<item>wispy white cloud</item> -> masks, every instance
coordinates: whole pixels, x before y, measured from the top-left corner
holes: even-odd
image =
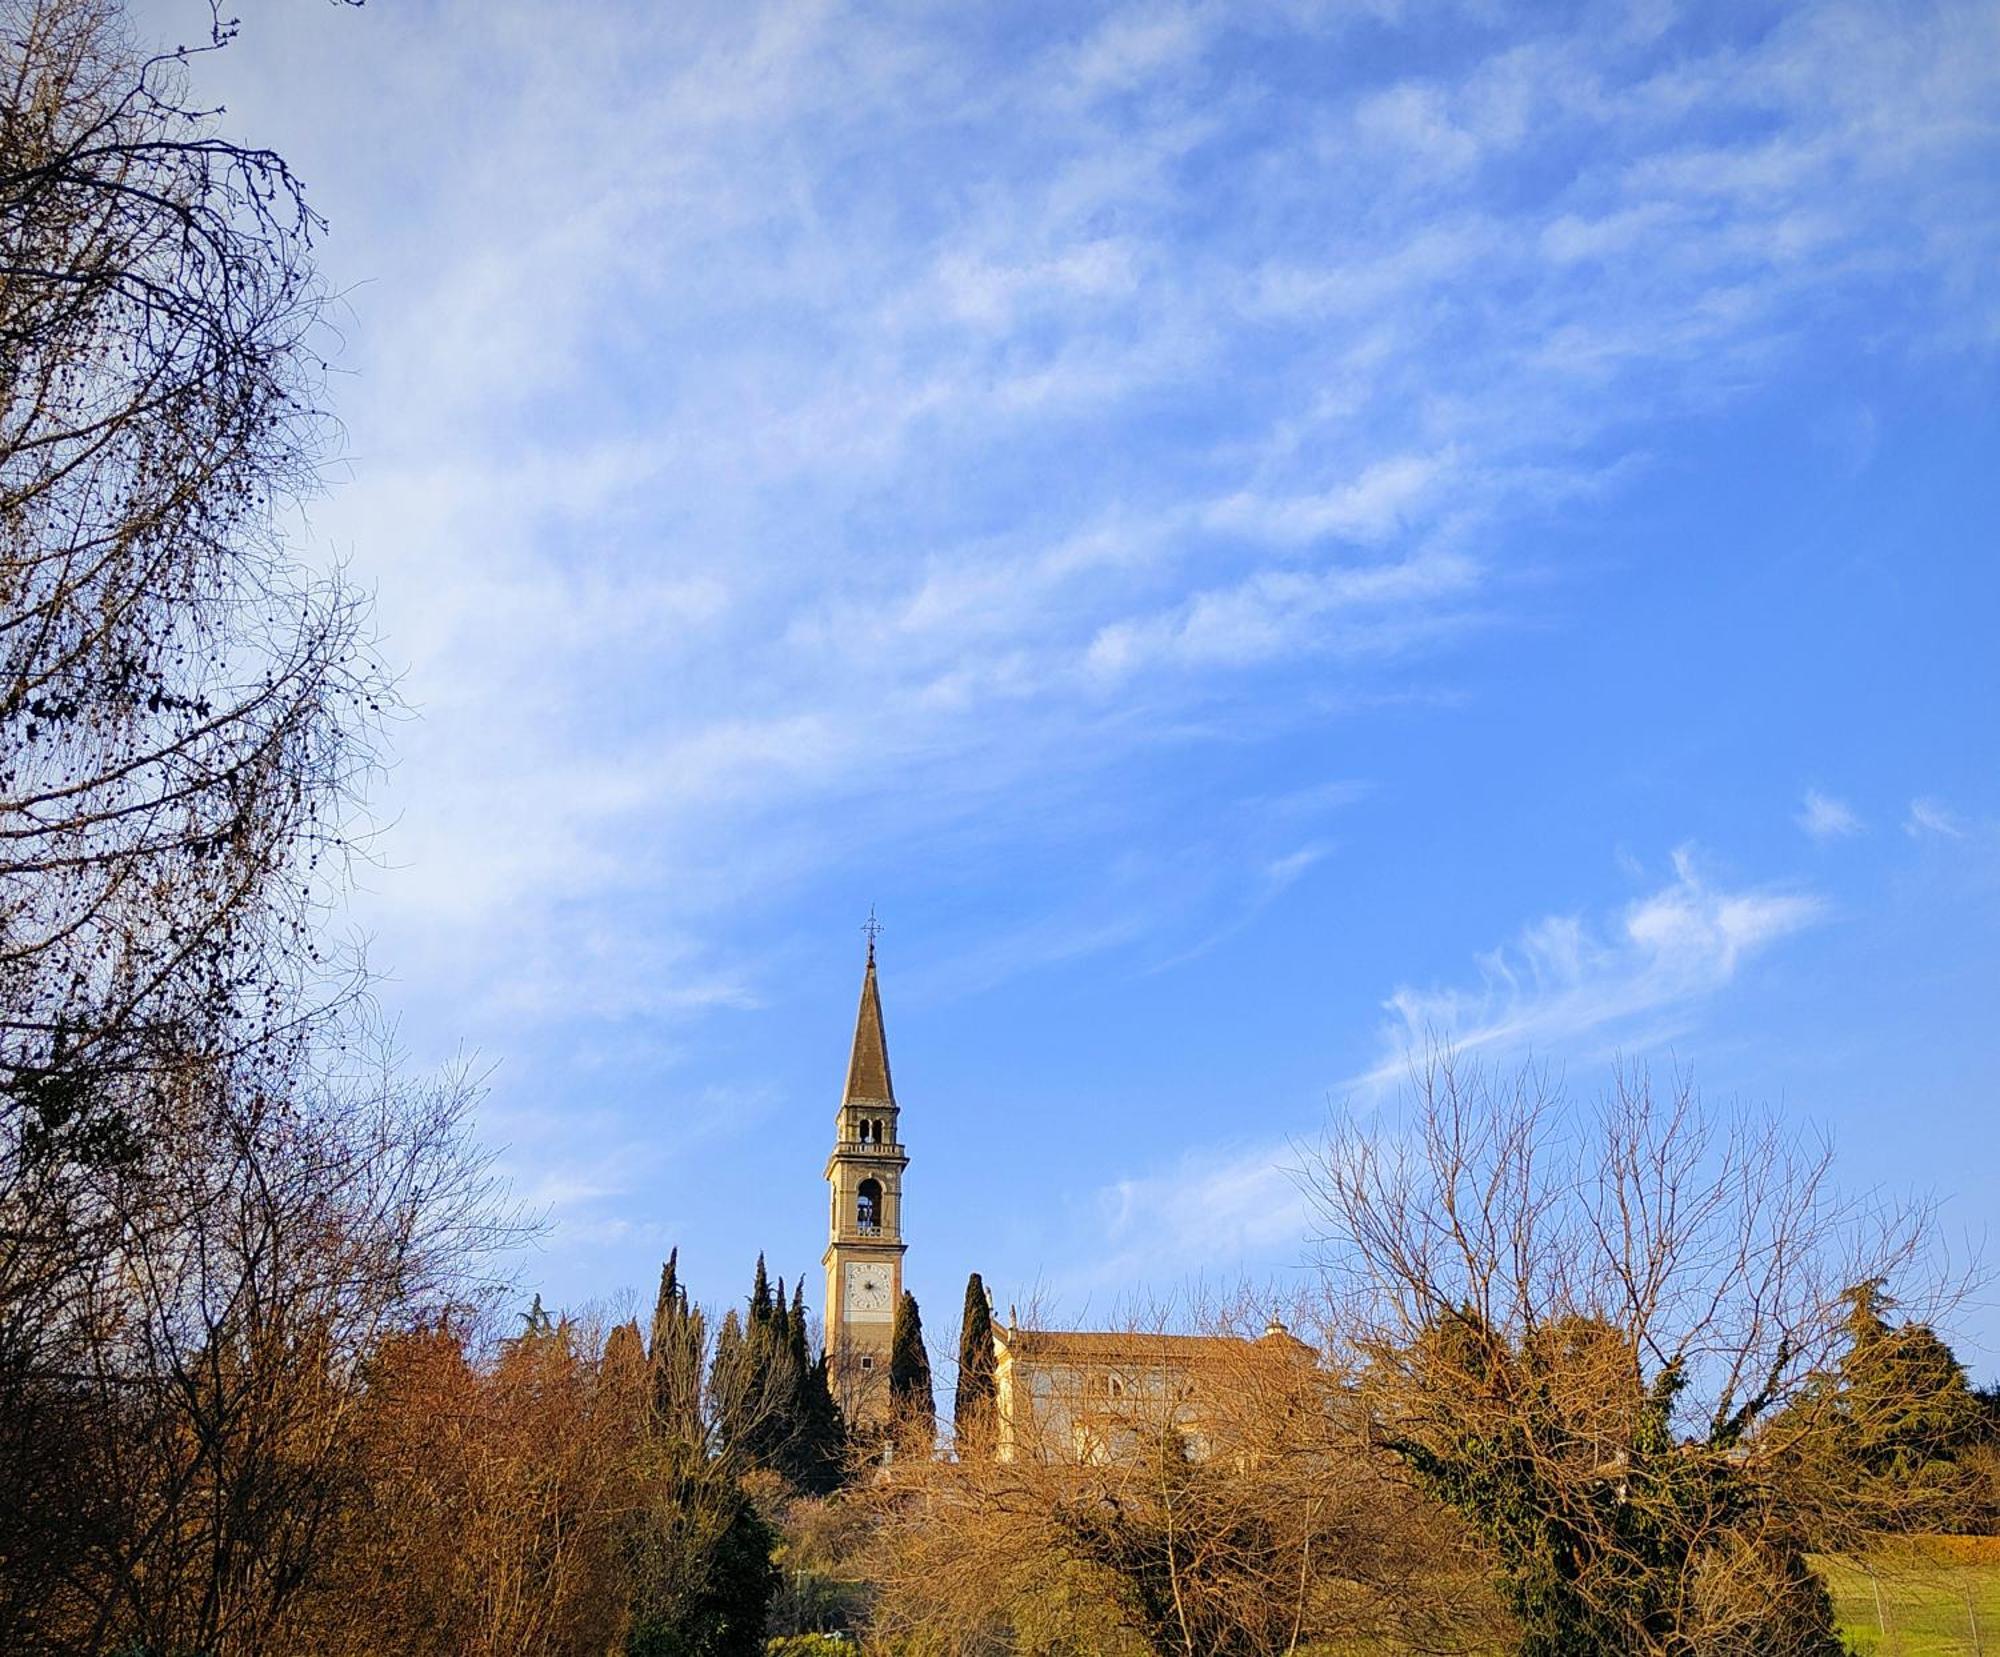
[[[1961,818],[1942,802],[1932,798],[1919,797],[1910,801],[1904,825],[1905,832],[1912,838],[1937,837],[1949,839],[1963,839],[1967,829]]]
[[[1524,562],[1508,532],[1637,464],[1647,425],[1742,394],[1808,330],[1865,293],[1878,350],[1995,333],[1996,227],[1964,201],[1994,159],[1993,9],[1949,0],[1910,16],[1829,0],[1709,46],[1656,49],[1654,25],[1576,28],[1526,12],[1422,71],[1379,73],[1343,59],[1310,7],[1105,7],[1025,43],[930,12],[819,3],[596,7],[554,26],[527,0],[460,0],[433,8],[303,9],[253,23],[219,71],[233,120],[293,154],[335,221],[324,257],[354,314],[338,407],[352,437],[351,480],[316,512],[315,533],[378,590],[387,643],[420,710],[381,806],[400,821],[364,913],[387,959],[458,1007],[505,961],[520,965],[489,1011],[507,1033],[550,1017],[689,1017],[760,993],[722,927],[855,854],[865,819],[876,858],[954,824],[998,838],[1038,831],[1051,792],[1195,727],[1251,673],[1312,672],[1311,692],[1267,704],[1270,719],[1417,689],[1398,673],[1519,610]],[[1044,932],[1025,921],[1020,960],[1124,925],[1114,914]],[[1274,48],[1329,54],[1308,95],[1265,69]],[[1559,971],[1556,932],[1518,949],[1521,970]],[[553,992],[579,942],[593,966],[580,999]]]
[[[1452,601],[1467,602],[1480,586],[1477,568],[1468,558],[1440,550],[1393,561],[1329,566],[1312,572],[1265,568],[1231,586],[1200,592],[1162,612],[1105,625],[1091,641],[1086,659],[1095,678],[1112,683],[1164,664],[1183,667],[1244,667],[1304,649],[1353,659],[1398,657],[1424,645],[1469,618]]]
[[[1273,859],[1264,866],[1263,875],[1266,890],[1275,895],[1288,889],[1308,871],[1327,857],[1333,848],[1324,842],[1316,842],[1298,848],[1282,856]]]
[[[1866,825],[1846,802],[1810,788],[1805,794],[1802,806],[1795,820],[1805,833],[1816,840],[1827,840],[1851,837],[1863,833]]]
[[[1479,957],[1475,984],[1397,990],[1385,1004],[1391,1016],[1383,1037],[1384,1058],[1356,1082],[1364,1088],[1396,1082],[1405,1074],[1409,1054],[1436,1040],[1488,1057],[1559,1053],[1590,1057],[1618,1046],[1656,1042],[1683,1024],[1705,1000],[1734,980],[1744,963],[1823,918],[1826,905],[1811,892],[1770,888],[1731,890],[1715,886],[1699,873],[1690,850],[1674,853],[1674,880],[1599,922],[1574,914],[1549,916],[1528,926],[1510,943]]]
[[[1306,1202],[1290,1171],[1293,1159],[1285,1145],[1205,1146],[1168,1168],[1116,1181],[1095,1193],[1092,1239],[1076,1251],[1081,1263],[1051,1285],[1066,1304],[1102,1291],[1162,1292],[1176,1280],[1194,1274],[1224,1288],[1254,1262],[1296,1263],[1306,1231]]]
[[[1081,103],[1140,87],[1167,71],[1185,66],[1200,51],[1208,31],[1201,13],[1191,6],[1131,5],[1114,11],[1075,48],[1054,53],[1061,93]]]
[[[1672,881],[1598,921],[1572,914],[1549,916],[1524,928],[1512,942],[1477,958],[1474,984],[1394,991],[1379,1062],[1335,1091],[1366,1098],[1406,1081],[1411,1056],[1438,1041],[1488,1060],[1599,1058],[1616,1048],[1642,1048],[1684,1032],[1750,961],[1823,918],[1826,905],[1813,893],[1777,888],[1724,889],[1701,875],[1689,849],[1674,853]],[[1056,1284],[1068,1296],[1137,1283],[1158,1286],[1190,1271],[1232,1276],[1255,1267],[1296,1263],[1308,1218],[1293,1172],[1301,1156],[1294,1141],[1275,1139],[1261,1144],[1204,1144],[1170,1163],[1108,1183],[1095,1194],[1096,1237],[1072,1251],[1084,1261]]]
[[[1446,483],[1449,475],[1449,458],[1437,455],[1399,455],[1375,463],[1359,476],[1331,490],[1309,495],[1272,499],[1243,491],[1215,504],[1206,515],[1210,525],[1247,534],[1278,544],[1308,544],[1333,539],[1376,544],[1404,526],[1422,500]]]

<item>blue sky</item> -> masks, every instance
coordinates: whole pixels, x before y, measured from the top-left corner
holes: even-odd
[[[2000,7],[1989,4],[1100,5],[379,3],[360,10],[288,0],[251,9],[240,45],[199,72],[237,131],[291,156],[332,222],[322,264],[344,299],[334,403],[348,433],[339,486],[311,510],[310,543],[365,581],[412,708],[374,807],[387,826],[353,906],[413,1063],[474,1051],[493,1072],[482,1124],[551,1228],[527,1272],[553,1301],[643,1287],[671,1245],[712,1298],[739,1292],[757,1249],[817,1294],[827,1144],[873,902],[910,1169],[910,1279],[947,1340],[966,1271],[1079,1319],[1186,1282],[1296,1273],[1306,1221],[1283,1170],[1335,1102],[1376,1098],[1428,1031],[1503,1064],[1533,1053],[1590,1090],[1617,1054],[1828,1126],[1851,1182],[1937,1190],[1961,1234],[2000,1222],[1994,1124],[2000,1084],[2000,558]],[[1983,1374],[2000,1372],[2000,1314],[1976,1308],[1956,1334]]]

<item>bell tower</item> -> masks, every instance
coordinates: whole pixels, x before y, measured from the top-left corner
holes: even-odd
[[[880,927],[870,915],[867,958],[851,1055],[837,1116],[835,1142],[825,1168],[831,1203],[828,1247],[825,1252],[827,1341],[834,1390],[850,1423],[882,1424],[889,1418],[888,1375],[893,1319],[903,1288],[902,1174],[908,1162],[900,1138],[876,974],[875,939]]]

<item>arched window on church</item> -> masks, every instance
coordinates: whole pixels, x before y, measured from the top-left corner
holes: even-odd
[[[856,1223],[859,1231],[865,1234],[873,1234],[879,1230],[882,1206],[882,1186],[873,1178],[863,1179],[858,1188]]]

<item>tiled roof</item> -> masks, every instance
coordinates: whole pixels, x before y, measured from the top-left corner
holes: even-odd
[[[1043,1359],[1065,1357],[1090,1360],[1190,1359],[1249,1347],[1252,1343],[1242,1337],[1111,1331],[1020,1330],[1010,1334],[1001,1330],[1000,1338],[1015,1357]]]

